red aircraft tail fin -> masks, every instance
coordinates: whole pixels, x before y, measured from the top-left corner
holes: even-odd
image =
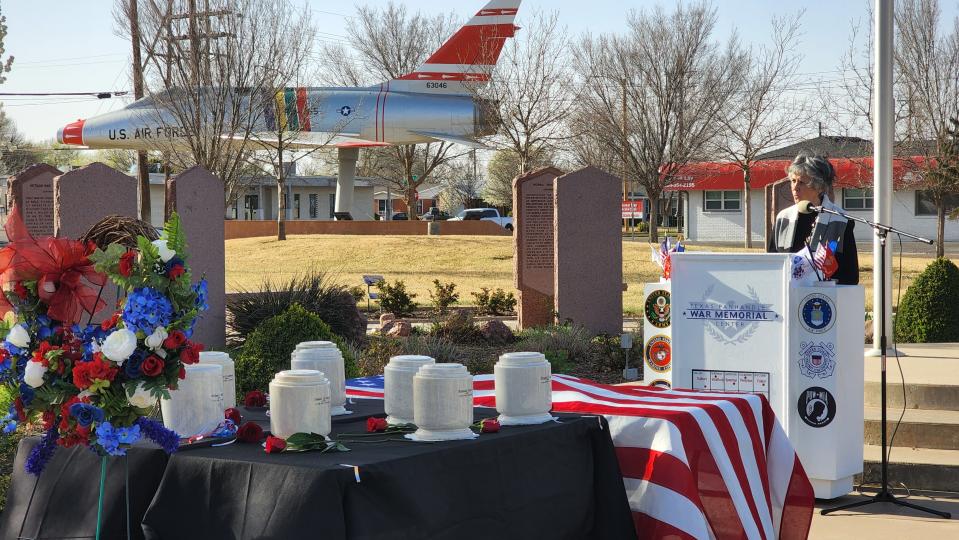
[[[422,64],[412,72],[391,83],[393,90],[417,92],[467,94],[470,86],[481,86],[488,82],[507,38],[513,37],[518,28],[513,24],[522,0],[491,0]]]

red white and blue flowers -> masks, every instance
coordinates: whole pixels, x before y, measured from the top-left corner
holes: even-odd
[[[185,375],[184,365],[198,362],[201,345],[190,341],[199,313],[206,308],[206,282],[194,284],[188,267],[183,233],[175,213],[165,227],[161,239],[152,242],[140,236],[136,251],[113,243],[104,251],[67,239],[32,239],[15,213],[11,214],[7,228],[11,243],[0,252],[0,279],[3,285],[0,313],[6,312],[0,326],[0,404],[10,412],[2,421],[5,433],[14,430],[19,422],[38,422],[44,427],[45,434],[27,460],[26,470],[38,475],[57,447],[86,446],[102,455],[124,455],[128,446],[145,436],[171,453],[178,447],[178,436],[150,418],[160,397],[167,397]],[[89,324],[93,314],[101,309],[100,290],[108,277],[126,294],[117,311],[100,324]]]

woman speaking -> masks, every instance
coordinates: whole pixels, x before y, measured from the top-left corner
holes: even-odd
[[[773,233],[768,240],[767,252],[785,252],[796,253],[808,245],[810,253],[815,253],[820,244],[829,245],[835,241],[835,252],[838,268],[831,278],[843,285],[856,285],[859,281],[859,273],[857,249],[853,232],[855,223],[835,214],[813,211],[809,206],[819,206],[839,212],[844,211],[832,202],[827,195],[835,179],[835,169],[825,157],[801,153],[793,161],[786,170],[795,204],[783,210],[777,215]]]

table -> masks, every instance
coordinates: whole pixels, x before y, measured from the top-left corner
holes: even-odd
[[[536,426],[506,427],[498,434],[484,434],[478,440],[423,444],[396,440],[377,443],[350,443],[349,453],[287,453],[271,456],[255,445],[241,444],[184,451],[167,458],[157,449],[136,447],[130,451],[131,521],[143,526],[137,537],[153,538],[530,538],[636,538],[608,426],[603,418],[564,415],[560,422]],[[0,525],[4,538],[16,538],[22,522],[24,538],[91,537],[95,528],[98,457],[85,450],[59,451],[38,484],[22,471],[23,460],[36,439],[21,443],[8,509]],[[107,538],[124,538],[125,530],[121,460],[115,460],[107,474]],[[365,418],[374,412],[382,415],[382,401],[357,402],[357,414],[335,419],[334,434],[365,432]],[[494,416],[492,409],[476,408],[476,418]],[[32,501],[28,499],[35,483],[38,487]]]

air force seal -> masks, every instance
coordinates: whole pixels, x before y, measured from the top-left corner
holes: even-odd
[[[665,290],[655,290],[647,296],[644,307],[645,315],[649,323],[657,328],[667,328],[670,324],[670,292]]]
[[[819,428],[827,426],[832,421],[836,414],[836,403],[834,398],[828,390],[820,387],[810,387],[803,391],[800,395],[798,403],[798,412],[801,419],[808,425],[814,428]]]
[[[814,379],[819,378],[827,378],[832,376],[834,372],[836,364],[835,357],[835,345],[832,343],[810,341],[801,343],[798,363],[800,371],[804,376]]]
[[[799,316],[801,324],[807,331],[816,334],[826,333],[833,325],[835,318],[835,310],[831,299],[824,295],[819,293],[815,293],[807,296],[799,303]]]

